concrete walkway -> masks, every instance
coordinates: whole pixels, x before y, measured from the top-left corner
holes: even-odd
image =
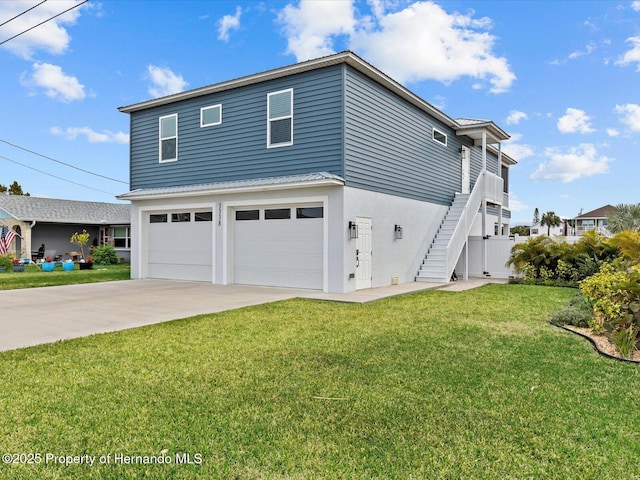
[[[494,281],[480,278],[446,284],[411,283],[365,290],[344,294],[331,294],[308,290],[232,285],[217,285],[201,282],[158,280],[132,280],[76,285],[0,291],[0,304],[2,311],[0,326],[0,351],[9,350],[94,334],[122,330],[202,314],[211,313],[298,297],[347,302],[362,303],[422,290],[438,288],[458,291],[482,285]]]

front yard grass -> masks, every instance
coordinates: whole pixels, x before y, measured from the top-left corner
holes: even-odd
[[[28,265],[24,272],[19,272],[8,271],[0,272],[0,290],[4,290],[50,286],[98,282],[118,280],[126,280],[130,279],[130,264],[106,265],[100,265],[94,264],[93,269],[83,270],[79,270],[76,264],[76,270],[70,271],[63,271],[61,266],[57,265],[54,271],[50,272],[44,272],[34,265]]]
[[[567,304],[575,290],[519,285],[491,285],[464,292],[430,291],[359,305],[298,299],[181,320],[159,325],[0,353],[0,453],[42,454],[40,465],[0,464],[0,478],[41,479],[78,478],[123,479],[223,479],[392,479],[509,479],[533,478],[640,479],[640,370],[637,365],[604,359],[584,340],[548,324],[549,313]],[[45,464],[45,454],[96,456],[95,466]],[[171,459],[171,464],[115,464],[115,454],[124,458]],[[176,455],[185,453],[197,464],[176,464]]]

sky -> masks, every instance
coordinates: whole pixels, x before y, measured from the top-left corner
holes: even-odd
[[[117,203],[116,195],[129,191],[129,118],[118,107],[271,69],[349,49],[452,118],[490,119],[512,136],[501,148],[519,162],[510,170],[510,205],[512,225],[531,224],[534,209],[570,218],[608,204],[640,203],[640,1],[490,1],[316,0],[308,1],[70,0],[1,0],[0,5],[0,105],[4,114],[0,126],[0,184],[18,183],[33,196]]]

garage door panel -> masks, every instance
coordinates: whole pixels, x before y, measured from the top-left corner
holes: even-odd
[[[234,235],[234,283],[245,284],[318,289],[323,289],[323,271],[324,267],[323,244],[323,218],[301,219],[294,218],[282,220],[264,220],[236,221]]]
[[[212,266],[213,256],[212,252],[213,232],[212,222],[192,222],[160,223],[150,223],[148,234],[148,260],[147,277],[154,278],[205,281],[212,281]]]

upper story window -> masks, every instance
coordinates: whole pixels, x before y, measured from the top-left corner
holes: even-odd
[[[178,115],[176,114],[160,117],[159,122],[159,152],[160,150],[159,162],[165,162],[177,160],[178,124]]]
[[[433,140],[445,146],[447,146],[447,135],[444,133],[435,128],[433,128],[432,137]]]
[[[268,122],[267,129],[267,147],[276,147],[293,145],[293,89],[289,89],[281,91],[269,93],[267,97]]]
[[[213,126],[222,124],[222,104],[217,104],[219,105],[215,105],[201,108],[200,113],[201,123],[201,127]]]

